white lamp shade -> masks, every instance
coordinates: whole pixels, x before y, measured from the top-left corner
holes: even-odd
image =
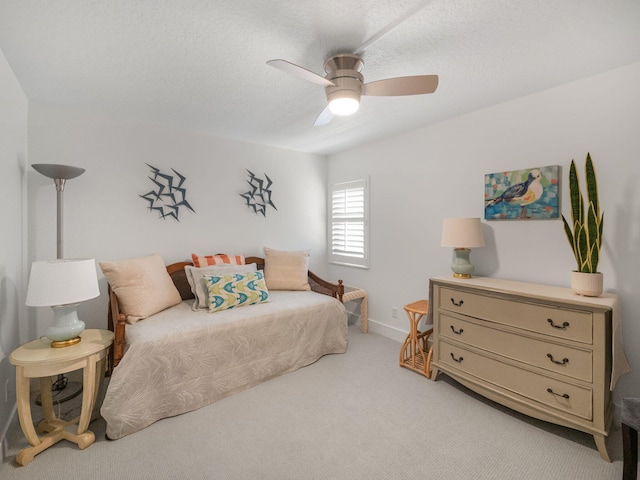
[[[480,218],[447,218],[443,222],[441,246],[445,247],[460,248],[467,248],[484,247],[485,245]]]
[[[53,260],[32,262],[26,301],[27,306],[51,306],[72,304],[77,303],[97,297],[100,293],[97,278],[95,259],[59,259]]]

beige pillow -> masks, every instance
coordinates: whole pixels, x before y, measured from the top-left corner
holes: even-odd
[[[128,323],[134,323],[156,313],[181,302],[181,297],[166,269],[163,259],[158,254],[127,260],[111,262],[99,262],[100,266],[113,291],[117,295],[121,310],[125,316]]]
[[[201,308],[207,308],[209,293],[204,277],[214,275],[231,275],[235,273],[250,273],[258,271],[255,263],[245,265],[216,265],[200,268],[192,266],[185,266],[186,277],[190,286],[195,299],[191,309],[195,311]]]
[[[264,247],[265,259],[265,263],[264,270],[266,285],[269,290],[311,290],[308,280],[308,271],[309,251],[282,251]]]

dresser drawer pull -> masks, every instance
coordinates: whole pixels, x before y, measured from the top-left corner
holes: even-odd
[[[451,302],[454,306],[458,306],[459,307],[463,305],[463,300],[460,300],[460,301],[456,303],[457,302],[453,299],[455,298],[450,298]]]
[[[560,361],[554,360],[553,355],[551,354],[547,354],[547,356],[550,360],[552,362],[559,365],[566,365],[569,361],[569,359],[567,358],[563,358],[562,361]]]
[[[569,399],[570,397],[567,393],[563,394],[559,394],[554,392],[551,388],[547,388],[547,392],[557,396],[561,397],[565,399]]]
[[[458,358],[455,357],[453,353],[450,353],[451,356],[453,360],[459,363],[460,363],[465,359],[461,356]]]
[[[460,328],[457,332],[452,324],[450,327],[454,334],[461,335],[464,331],[464,329]]]
[[[563,322],[563,324],[561,326],[557,325],[555,325],[552,319],[547,319],[548,323],[553,327],[559,329],[565,329],[570,325],[569,322]]]

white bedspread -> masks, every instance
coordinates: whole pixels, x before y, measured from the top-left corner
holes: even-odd
[[[329,296],[311,292],[271,291],[270,302],[213,313],[203,310],[191,311],[191,299],[125,328],[127,347],[123,358],[112,374],[101,410],[107,425],[107,437],[116,439],[145,428],[157,420],[194,410],[269,379],[311,364],[326,354],[346,352],[347,345],[347,315],[343,304]]]

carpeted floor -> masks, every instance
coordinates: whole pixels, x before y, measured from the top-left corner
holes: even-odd
[[[349,348],[347,354],[326,356],[314,364],[287,375],[279,377],[194,412],[160,421],[142,431],[115,441],[104,440],[105,424],[100,418],[90,426],[96,435],[96,443],[83,451],[63,440],[39,455],[26,467],[17,467],[13,462],[14,454],[27,445],[16,420],[10,429],[8,459],[0,468],[1,480],[44,478],[87,479],[218,479],[329,480],[396,479],[552,480],[619,479],[623,475],[620,430],[612,430],[608,444],[613,463],[603,462],[590,435],[525,417],[475,395],[443,375],[435,383],[398,365],[400,343],[372,333],[362,334],[352,325],[349,332]],[[75,407],[63,404],[62,413]]]

